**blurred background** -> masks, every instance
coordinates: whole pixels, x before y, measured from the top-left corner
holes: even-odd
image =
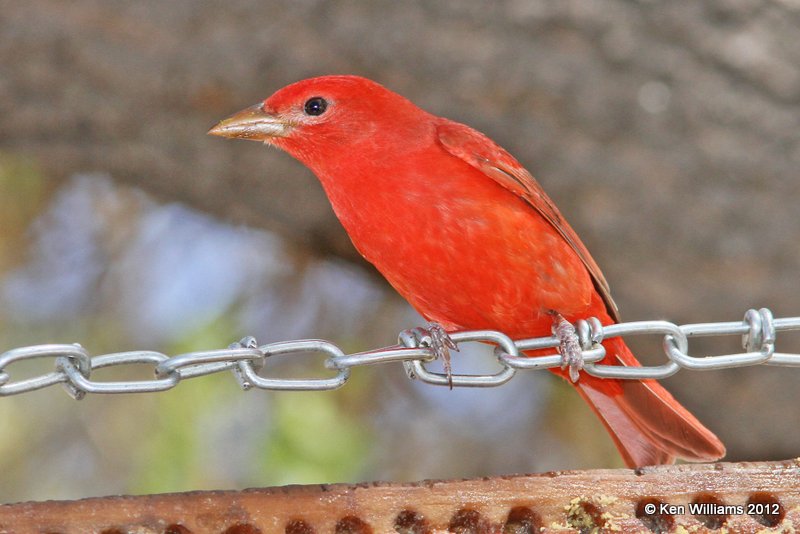
[[[625,320],[666,319],[676,322],[736,321],[751,307],[769,306],[777,317],[800,315],[800,39],[800,4],[795,0],[720,0],[685,3],[609,0],[401,2],[129,1],[3,2],[0,11],[0,352],[28,344],[80,342],[92,354],[149,348],[171,354],[223,347],[249,333],[262,342],[312,337],[332,340],[348,352],[394,344],[398,331],[423,322],[355,253],[312,174],[286,155],[250,143],[227,142],[204,134],[216,121],[301,78],[334,72],[370,76],[434,113],[468,123],[507,147],[543,184],[603,267]],[[398,364],[356,370],[344,389],[326,393],[241,392],[230,374],[193,379],[165,393],[90,397],[73,402],[59,386],[0,400],[0,502],[304,483],[461,477],[622,465],[604,430],[571,388],[545,373],[521,373],[502,388],[453,391],[409,382]],[[800,409],[796,370],[763,367],[703,373],[684,371],[664,383],[728,445],[728,460],[783,459],[800,455]],[[319,358],[283,358],[277,372],[322,374]],[[467,372],[491,368],[490,358],[476,350],[456,354],[456,368]],[[737,351],[737,338],[691,343],[693,355]],[[659,339],[630,339],[644,362],[661,362]],[[12,367],[14,379],[52,369],[50,360]],[[146,369],[128,369],[98,374],[97,379],[146,378]],[[780,335],[779,351],[800,351],[800,335]]]

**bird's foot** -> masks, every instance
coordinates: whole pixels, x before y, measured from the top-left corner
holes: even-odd
[[[408,336],[415,340],[417,346],[430,348],[436,358],[442,360],[445,373],[447,377],[449,388],[453,389],[451,360],[450,349],[458,351],[456,343],[452,340],[445,329],[440,324],[433,322],[429,322],[426,327],[417,327],[409,329],[400,334],[402,336]]]
[[[580,342],[575,327],[560,314],[556,312],[552,312],[553,317],[552,332],[559,340],[559,350],[561,357],[561,370],[569,368],[569,377],[573,383],[577,382],[580,376],[580,372],[584,367],[584,362]]]

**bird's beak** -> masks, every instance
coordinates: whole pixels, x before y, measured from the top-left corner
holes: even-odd
[[[220,122],[208,131],[209,135],[258,141],[267,141],[272,138],[287,136],[292,126],[277,115],[264,111],[262,104],[257,104],[236,113]]]

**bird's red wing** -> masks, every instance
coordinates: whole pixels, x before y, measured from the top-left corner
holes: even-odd
[[[437,125],[438,140],[449,153],[476,168],[511,192],[523,199],[547,220],[573,249],[586,267],[611,316],[615,321],[619,320],[618,309],[611,296],[609,287],[600,269],[573,229],[569,225],[533,176],[510,154],[486,136],[468,126],[442,118]]]

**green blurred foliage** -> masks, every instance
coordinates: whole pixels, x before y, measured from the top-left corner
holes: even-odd
[[[358,480],[369,451],[370,434],[358,420],[347,416],[344,407],[335,400],[335,395],[320,393],[293,393],[276,397],[273,409],[275,418],[274,430],[259,464],[259,469],[263,474],[263,480],[270,484],[337,482]]]
[[[142,437],[132,452],[137,466],[130,486],[134,493],[160,493],[182,487],[201,487],[207,484],[206,475],[199,449],[203,434],[200,424],[203,416],[215,406],[225,403],[230,397],[232,384],[220,380],[217,376],[212,375],[191,380],[181,385],[180,391],[172,390],[156,398],[153,413],[155,418],[151,423],[150,433]],[[221,316],[188,334],[180,341],[167,349],[168,354],[178,354],[225,345],[230,332],[235,330],[234,326],[226,316]]]
[[[0,274],[23,258],[25,234],[23,230],[42,208],[52,190],[53,185],[32,160],[16,154],[0,151]]]

